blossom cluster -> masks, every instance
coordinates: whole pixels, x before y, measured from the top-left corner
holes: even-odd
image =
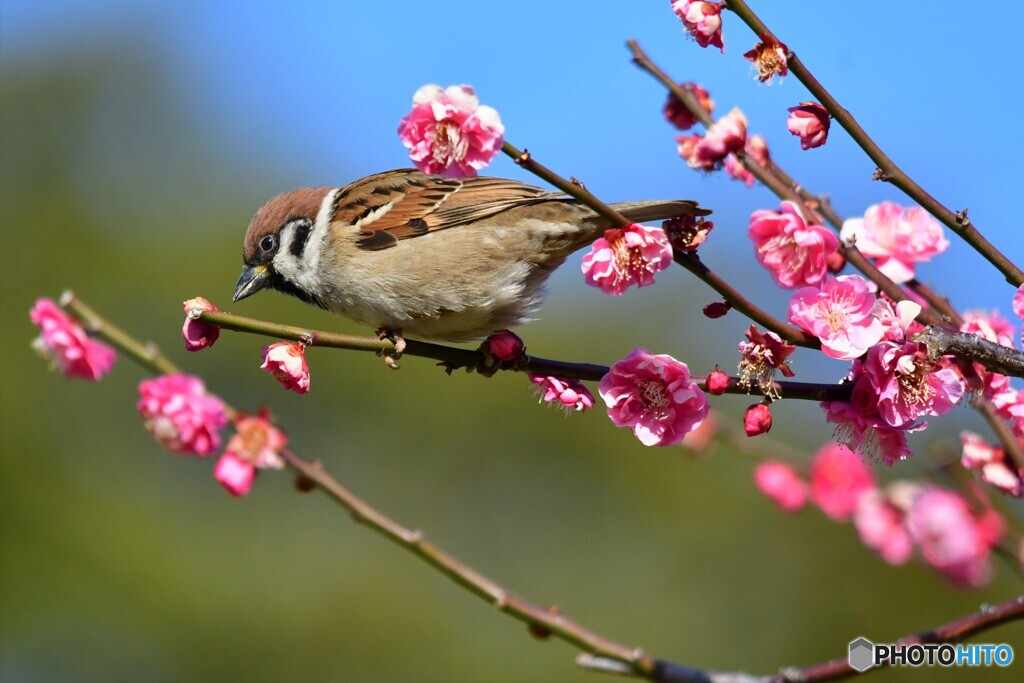
[[[991,577],[991,553],[1005,531],[1001,518],[982,500],[974,506],[960,494],[931,485],[900,480],[881,488],[870,470],[855,453],[841,445],[829,444],[822,448],[811,461],[809,474],[803,475],[787,463],[775,460],[763,461],[754,470],[755,485],[782,509],[789,512],[800,511],[809,501],[835,522],[853,522],[862,542],[890,565],[906,564],[917,547],[923,560],[954,584],[970,587],[983,586]]]
[[[201,378],[184,374],[169,374],[142,381],[139,386],[140,397],[137,407],[146,428],[154,438],[173,454],[207,457],[220,451],[222,431],[231,420],[227,406],[218,396],[208,393]],[[272,425],[266,411],[256,415],[235,415],[233,419],[234,432],[214,468],[214,477],[232,495],[241,496],[249,491],[259,469],[281,469],[285,465],[280,454],[287,442],[285,434]]]

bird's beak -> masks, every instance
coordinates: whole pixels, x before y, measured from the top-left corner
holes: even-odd
[[[246,265],[243,269],[235,288],[232,301],[236,302],[254,294],[268,284],[270,273],[268,266],[264,265],[250,266]]]

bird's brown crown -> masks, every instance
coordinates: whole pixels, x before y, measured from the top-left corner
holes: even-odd
[[[311,221],[315,221],[327,192],[334,188],[320,187],[318,188],[302,188],[278,195],[270,200],[258,210],[248,226],[243,245],[243,259],[246,264],[252,262],[256,257],[260,240],[268,234],[276,234],[289,221],[299,218],[307,218]]]

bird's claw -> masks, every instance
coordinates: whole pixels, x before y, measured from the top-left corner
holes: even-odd
[[[479,348],[480,358],[473,369],[479,374],[484,377],[490,378],[502,369],[503,362],[491,351],[488,341],[484,341]]]
[[[394,346],[394,350],[390,352],[382,352],[383,359],[387,366],[395,370],[400,369],[398,362],[402,356],[407,346],[406,340],[401,335],[401,330],[390,330],[386,328],[379,328],[377,331],[377,336],[380,341],[387,340],[392,342]]]

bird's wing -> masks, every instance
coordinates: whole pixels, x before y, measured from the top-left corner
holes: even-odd
[[[331,227],[338,229],[357,229],[359,247],[368,250],[377,250],[396,246],[398,241],[477,221],[518,206],[557,199],[563,196],[513,180],[485,177],[450,179],[439,176],[429,176],[413,169],[403,169],[369,176],[342,189],[336,198]]]

